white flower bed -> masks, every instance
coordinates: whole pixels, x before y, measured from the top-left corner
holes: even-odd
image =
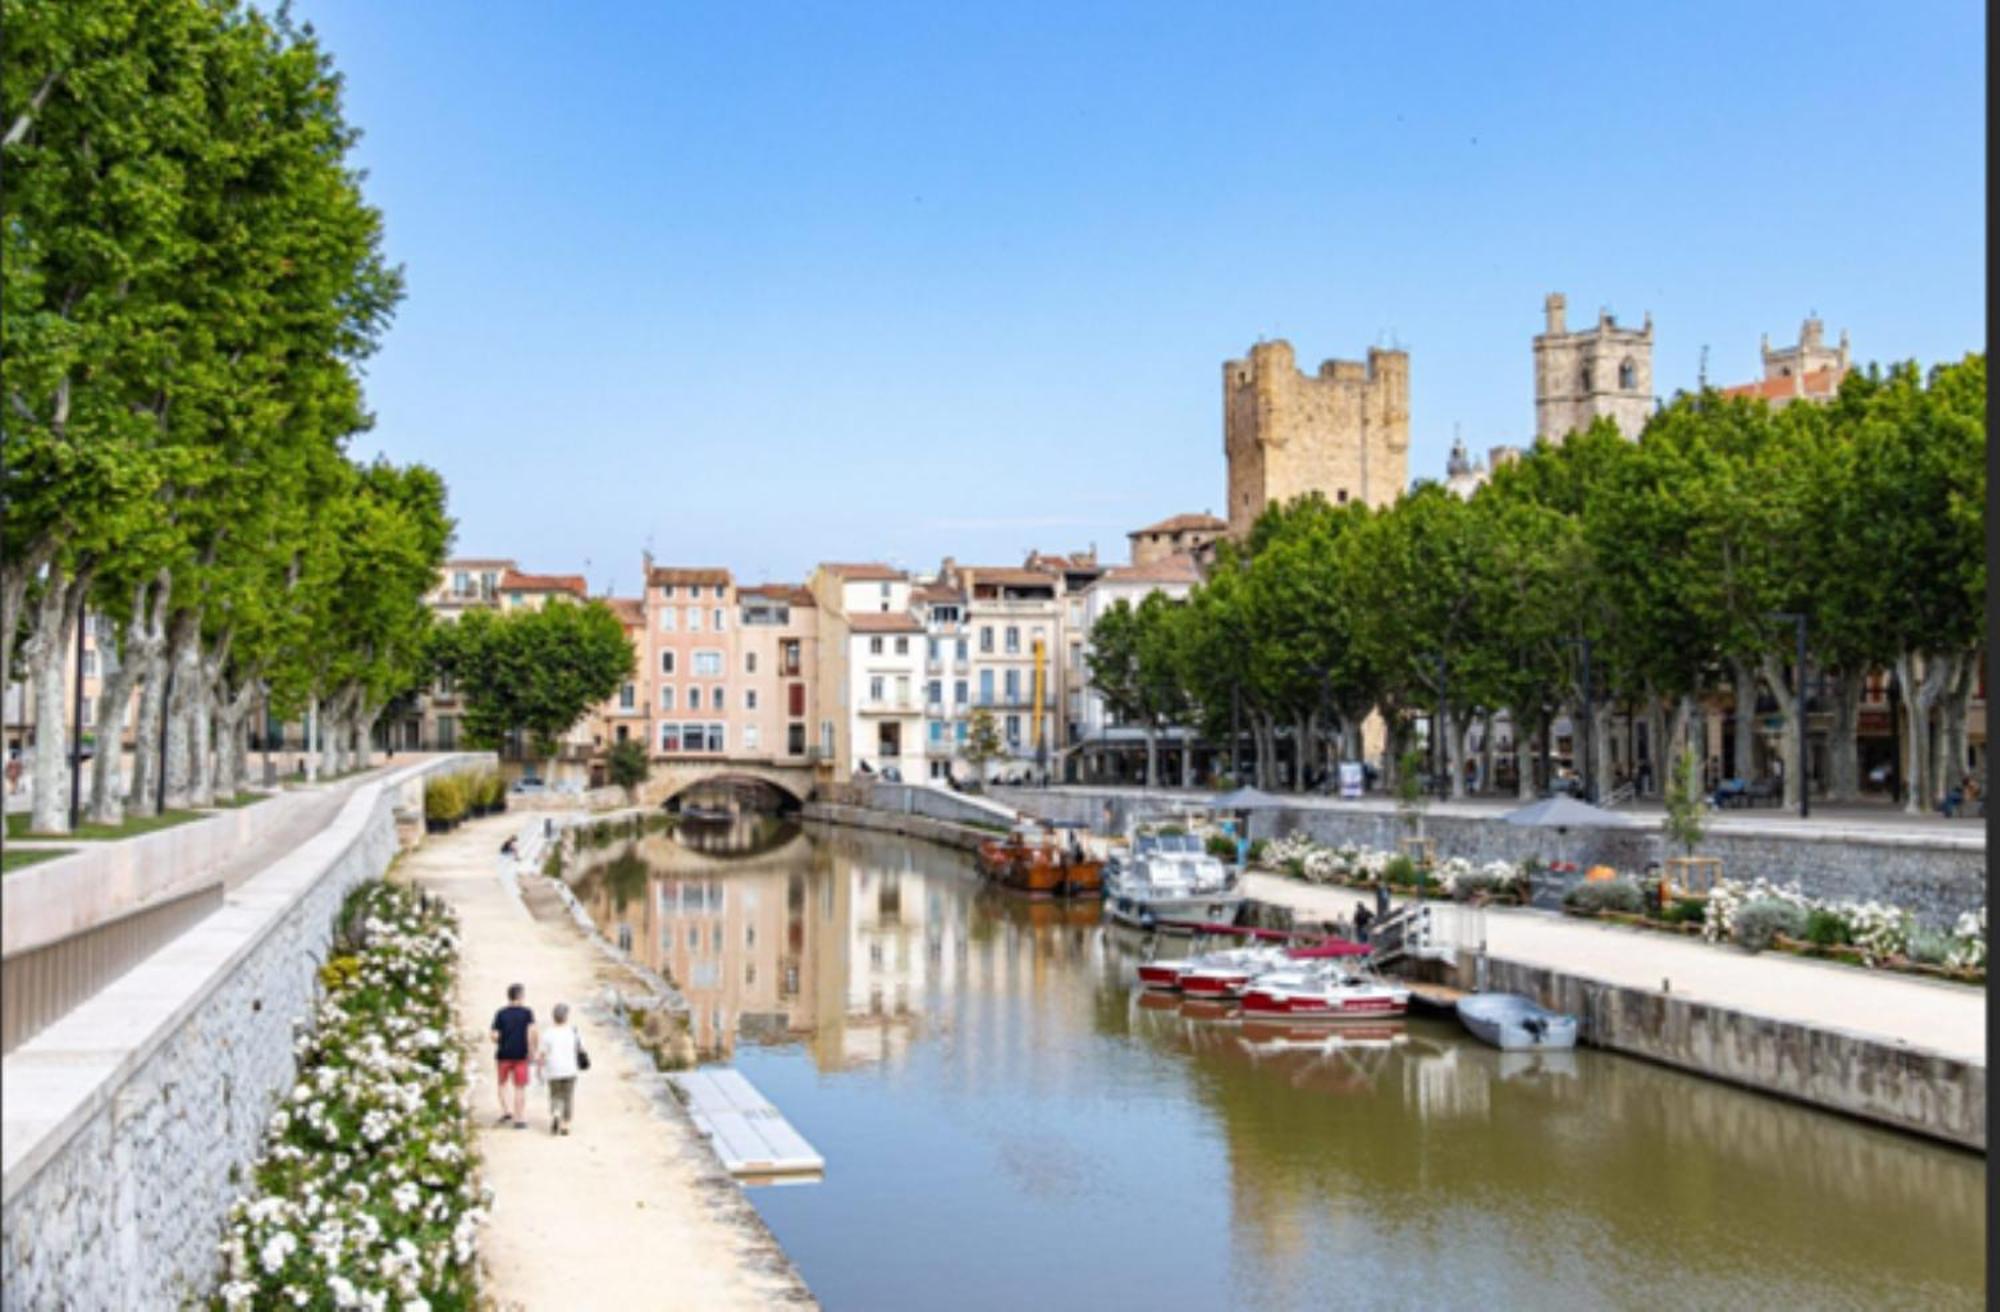
[[[1323,845],[1299,832],[1267,842],[1263,850],[1261,864],[1271,870],[1297,874],[1311,883],[1327,883],[1343,879],[1378,880],[1399,853],[1380,849],[1339,848]],[[1463,857],[1452,857],[1440,863],[1433,875],[1441,889],[1448,894],[1513,890],[1519,886],[1523,874],[1518,866],[1503,860],[1477,864]]]
[[[1985,972],[1987,964],[1987,909],[1983,904],[1977,911],[1962,914],[1954,927],[1954,943],[1946,958],[1946,966],[1952,969]]]
[[[1885,902],[1813,899],[1795,884],[1779,885],[1761,878],[1748,883],[1719,879],[1707,900],[1702,933],[1710,943],[1732,940],[1737,910],[1750,902],[1768,899],[1791,903],[1808,916],[1817,913],[1835,916],[1846,925],[1848,941],[1860,952],[1864,965],[1874,967],[1908,953],[1916,918],[1907,910]],[[1960,917],[1954,929],[1944,964],[1952,970],[1985,970],[1986,944],[1984,907]]]
[[[466,1056],[453,1036],[452,993],[459,949],[454,918],[443,906],[423,906],[415,890],[375,882],[351,895],[344,924],[361,923],[360,942],[351,955],[334,955],[320,973],[327,990],[310,1033],[298,1039],[299,1078],[288,1099],[273,1113],[249,1191],[233,1205],[221,1249],[227,1272],[212,1306],[226,1309],[311,1307],[413,1312],[476,1307],[476,1236],[489,1200],[472,1157]]]

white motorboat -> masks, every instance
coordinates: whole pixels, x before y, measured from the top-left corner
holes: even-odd
[[[1190,997],[1239,998],[1252,980],[1266,973],[1297,963],[1365,957],[1370,949],[1362,945],[1335,937],[1308,946],[1289,948],[1270,947],[1215,954],[1190,967],[1180,977],[1178,983],[1182,992]]]
[[[1294,1023],[1318,1023],[1362,1020],[1377,1021],[1407,1014],[1410,991],[1342,958],[1295,963],[1253,978],[1242,990],[1241,1015],[1244,1020],[1278,1020]]]
[[[1177,823],[1135,823],[1126,849],[1113,854],[1102,875],[1106,911],[1116,921],[1146,929],[1187,930],[1198,924],[1233,924],[1244,901],[1234,870],[1206,852],[1199,837]]]
[[[1524,995],[1505,993],[1485,993],[1467,996],[1458,1001],[1456,1011],[1464,1026],[1477,1037],[1505,1051],[1536,1050],[1562,1050],[1574,1048],[1577,1036],[1576,1017],[1544,1008]]]

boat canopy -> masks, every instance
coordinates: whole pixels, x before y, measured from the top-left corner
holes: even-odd
[[[1266,940],[1287,941],[1297,936],[1293,931],[1215,923],[1199,923],[1192,926],[1195,933],[1206,935],[1233,935]]]
[[[1307,960],[1362,956],[1368,955],[1371,950],[1368,946],[1336,937],[1330,938],[1310,946],[1291,950],[1287,955],[1294,959]]]

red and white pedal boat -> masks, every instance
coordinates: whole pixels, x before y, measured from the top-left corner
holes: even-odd
[[[1290,966],[1255,977],[1243,990],[1240,1015],[1245,1020],[1281,1020],[1291,1024],[1362,1020],[1374,1022],[1407,1014],[1410,991],[1373,974],[1357,971],[1349,964],[1328,960]]]
[[[1276,948],[1246,949],[1233,954],[1215,954],[1233,958],[1228,960],[1209,960],[1191,967],[1182,974],[1178,986],[1189,997],[1236,998],[1241,996],[1252,980],[1267,973],[1303,963],[1319,962],[1366,956],[1369,948],[1335,937],[1304,947],[1288,949]]]

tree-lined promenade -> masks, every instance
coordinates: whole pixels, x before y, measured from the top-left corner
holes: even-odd
[[[1913,363],[1851,376],[1831,404],[1783,407],[1710,393],[1676,397],[1631,442],[1607,420],[1500,468],[1469,500],[1423,484],[1383,511],[1307,498],[1267,512],[1244,544],[1223,544],[1216,567],[1184,604],[1154,593],[1135,609],[1120,602],[1092,631],[1091,677],[1115,716],[1148,730],[1148,780],[1158,781],[1156,735],[1168,725],[1190,724],[1210,741],[1226,742],[1239,718],[1265,781],[1274,779],[1280,737],[1305,745],[1300,760],[1360,759],[1360,723],[1379,709],[1391,735],[1385,760],[1393,772],[1420,716],[1440,724],[1453,796],[1463,795],[1468,728],[1503,715],[1513,724],[1519,789],[1528,794],[1557,717],[1569,713],[1591,738],[1586,756],[1598,796],[1610,791],[1608,734],[1621,713],[1648,725],[1656,768],[1695,745],[1702,708],[1724,694],[1746,709],[1767,689],[1783,726],[1783,779],[1789,805],[1802,785],[1794,615],[1807,617],[1809,684],[1821,679],[1832,720],[1824,793],[1837,802],[1859,794],[1859,707],[1871,672],[1893,671],[1903,706],[1896,728],[1908,810],[1929,810],[1964,779],[1968,713],[1984,651],[1985,358],[1978,353],[1922,374]],[[1752,716],[1735,715],[1736,761],[1751,760]]]
[[[342,117],[339,79],[309,30],[234,4],[184,0],[7,0],[0,77],[0,193],[5,234],[4,565],[0,574],[0,687],[24,660],[34,688],[34,831],[67,831],[70,740],[64,701],[81,621],[102,616],[88,816],[99,823],[232,795],[243,777],[251,713],[289,718],[316,706],[329,771],[365,761],[374,720],[425,673],[428,615],[422,603],[452,536],[442,479],[429,468],[353,460],[347,445],[369,426],[359,376],[403,291],[381,251],[381,222],[348,158],[357,133]],[[120,743],[137,689],[133,779],[123,781]]]

